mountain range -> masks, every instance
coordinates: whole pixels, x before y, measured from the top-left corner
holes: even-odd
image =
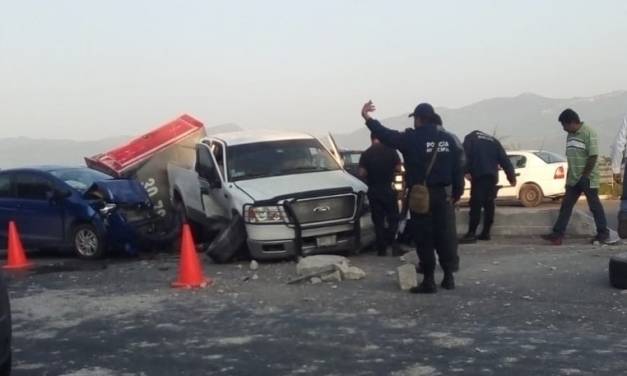
[[[494,135],[501,140],[504,146],[509,149],[541,149],[564,154],[565,135],[556,119],[562,110],[569,107],[578,112],[583,121],[595,129],[599,136],[599,147],[602,155],[608,155],[613,141],[627,111],[627,91],[617,91],[611,93],[590,97],[580,97],[564,99],[550,98],[528,93],[513,97],[488,99],[460,108],[437,107],[436,111],[441,115],[446,129],[456,134],[460,139],[473,130],[478,129]],[[136,136],[122,136],[94,141],[82,141],[26,138],[22,137],[0,139],[0,168],[42,164],[83,165],[83,157],[97,154],[121,145]],[[365,149],[369,144],[369,132],[365,126],[359,126],[362,120],[356,119],[354,131],[333,134],[339,147],[343,149]],[[394,117],[381,119],[383,124],[393,129],[402,130],[412,126],[412,121],[405,113]],[[207,134],[241,130],[235,123],[207,127]]]
[[[40,139],[21,137],[0,139],[0,169],[23,166],[44,165],[66,165],[73,166],[84,165],[84,157],[98,154],[123,145],[136,136],[123,136],[91,141],[78,141],[62,139]],[[224,132],[242,130],[236,124],[224,124],[206,128],[207,134],[212,134]]]
[[[565,134],[557,120],[560,113],[567,108],[571,108],[578,112],[582,120],[597,131],[599,138],[599,149],[604,156],[609,154],[611,145],[627,112],[627,91],[618,91],[593,97],[561,99],[549,98],[527,93],[514,97],[489,99],[456,109],[441,107],[435,109],[442,117],[445,128],[463,140],[465,135],[477,129],[496,136],[507,149],[541,149],[565,154]],[[352,149],[362,149],[369,144],[369,132],[364,125],[362,128],[346,134],[334,135],[339,148]],[[402,115],[380,120],[385,126],[398,130],[402,130],[413,126],[413,120],[403,113]]]

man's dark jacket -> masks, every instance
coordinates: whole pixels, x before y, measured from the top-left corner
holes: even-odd
[[[377,119],[370,119],[365,122],[372,133],[384,144],[397,149],[403,154],[404,164],[406,171],[408,186],[425,183],[425,176],[428,165],[432,158],[436,143],[438,144],[438,152],[434,166],[426,181],[427,186],[452,186],[452,197],[457,200],[464,194],[464,170],[462,164],[463,150],[458,147],[458,143],[451,134],[439,128],[434,124],[427,124],[415,129],[410,129],[400,132],[386,128]]]

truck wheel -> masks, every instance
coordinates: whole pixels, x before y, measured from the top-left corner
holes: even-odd
[[[519,198],[523,206],[528,207],[536,207],[541,204],[544,198],[543,193],[541,189],[538,185],[531,183],[527,183],[522,186],[520,191]]]
[[[79,258],[88,259],[98,259],[103,257],[105,252],[105,248],[103,240],[93,225],[89,224],[81,224],[74,228],[72,239],[73,241],[73,249],[75,253]]]
[[[615,255],[610,258],[609,265],[609,277],[611,285],[616,288],[621,289],[627,289],[627,253],[620,253],[622,254]]]
[[[188,218],[187,215],[184,203],[180,199],[176,199],[174,203],[174,212],[173,216],[174,226],[177,230],[175,239],[177,244],[180,239],[182,232],[182,228],[184,224],[188,224],[192,232],[193,237],[197,243],[202,243],[205,241],[206,235],[204,234],[203,227]]]

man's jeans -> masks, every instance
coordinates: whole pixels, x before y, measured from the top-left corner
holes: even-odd
[[[559,216],[553,228],[554,233],[561,235],[564,235],[574,207],[582,193],[586,196],[589,208],[593,215],[597,230],[597,234],[602,237],[609,237],[609,232],[603,206],[600,201],[597,188],[574,186],[566,186],[566,192],[561,205]]]

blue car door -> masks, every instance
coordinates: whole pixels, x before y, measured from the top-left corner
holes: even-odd
[[[54,191],[53,183],[42,173],[32,172],[18,172],[15,178],[15,190],[18,200],[18,208],[16,221],[22,238],[25,243],[32,246],[39,247],[55,246],[62,242],[64,238],[64,211],[62,202],[51,199],[51,196]]]
[[[11,219],[15,218],[17,210],[17,201],[14,194],[12,183],[12,174],[8,172],[0,173],[0,239],[2,242],[0,248],[5,248],[6,244],[5,245],[8,229],[8,224]]]

